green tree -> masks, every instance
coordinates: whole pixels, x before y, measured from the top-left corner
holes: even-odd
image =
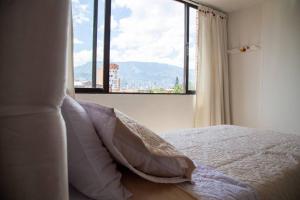
[[[184,89],[183,91],[183,85],[179,84],[178,84],[176,85],[175,85],[173,89],[173,93],[183,93]]]
[[[177,77],[176,76],[175,84],[173,88],[171,89],[173,89],[173,93],[183,93],[183,84],[182,86],[179,82],[179,78]]]
[[[179,86],[179,79],[177,75],[176,78],[174,87],[176,87],[178,84]]]

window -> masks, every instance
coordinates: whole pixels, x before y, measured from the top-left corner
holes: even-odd
[[[192,93],[195,88],[195,52],[196,10],[188,4],[175,0],[85,0],[72,0],[74,31],[74,72],[76,92],[123,93],[160,93],[183,94]]]

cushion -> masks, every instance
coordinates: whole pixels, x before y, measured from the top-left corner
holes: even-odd
[[[75,100],[68,96],[64,100],[62,107],[62,113],[66,123],[67,133],[68,157],[69,183],[79,191],[88,197],[98,200],[120,200],[127,199],[131,194],[122,186],[120,181],[121,177],[121,173],[116,168],[116,163],[115,163],[97,135],[95,130],[85,110]]]
[[[84,102],[80,102],[89,115],[100,137],[107,148],[118,162],[127,167],[135,173],[148,180],[160,183],[177,183],[191,180],[191,174],[195,167],[192,161],[184,155],[176,150],[173,146],[168,143],[153,132],[122,113],[111,108],[106,107],[91,103]]]

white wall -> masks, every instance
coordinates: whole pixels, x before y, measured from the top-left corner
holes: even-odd
[[[84,100],[116,108],[124,113],[157,132],[161,132],[184,128],[193,128],[193,107],[194,95],[162,95],[130,94],[77,94],[76,97],[81,100]]]
[[[231,91],[233,120],[234,124],[276,130],[283,132],[300,133],[300,29],[300,0],[268,0],[261,4],[250,8],[229,14],[229,48],[236,47],[243,44],[260,44],[263,48],[259,51],[240,54],[230,55],[229,59],[230,63]]]
[[[260,81],[261,59],[261,51],[255,51],[247,53],[231,54],[229,56],[230,82],[231,88],[230,92],[231,94],[232,119],[234,124],[243,126],[258,127],[259,106],[260,100]],[[229,15],[228,32],[228,48],[230,49],[239,47],[244,45],[261,44],[261,6],[257,5],[247,9],[232,13]]]

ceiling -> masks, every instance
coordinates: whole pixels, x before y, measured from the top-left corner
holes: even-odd
[[[217,9],[228,13],[241,9],[248,7],[255,4],[263,2],[265,0],[195,0],[193,1],[198,2],[208,6],[210,6]]]

